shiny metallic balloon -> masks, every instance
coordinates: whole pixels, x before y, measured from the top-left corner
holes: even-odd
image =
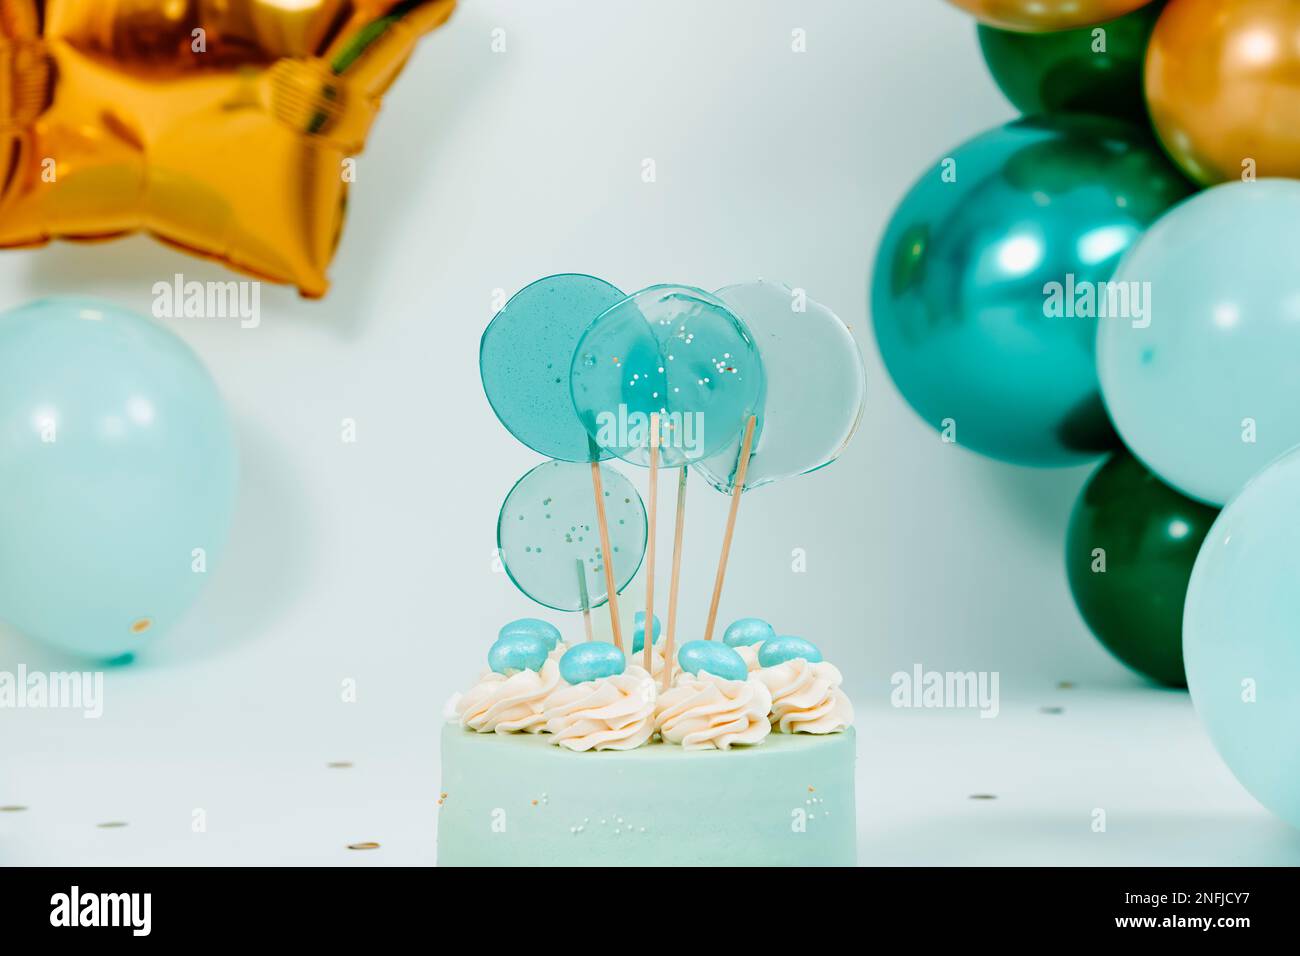
[[[1147,4],[1151,0],[949,0],[955,5],[975,15],[981,22],[1005,29],[1032,32],[1063,30],[1095,24],[1121,16]]]
[[[872,312],[879,349],[895,384],[918,413],[947,440],[999,459],[1032,465],[1067,465],[1088,461],[1117,442],[1101,402],[1094,357],[1098,304],[1111,305],[1104,283],[1145,228],[1191,188],[1143,132],[1116,119],[1063,115],[1020,120],[978,136],[927,171],[900,204],[881,244],[873,275]]]
[[[139,231],[262,278],[296,285],[304,296],[321,296],[329,286],[325,275],[342,227],[348,182],[345,160],[361,151],[385,90],[391,85],[422,34],[444,23],[456,0],[278,0],[226,0],[204,4],[166,0],[0,0],[0,248],[41,245],[51,238],[101,239]]]
[[[1152,120],[1163,144],[1180,167],[1197,182],[1209,184],[1244,178],[1300,177],[1300,3],[1282,0],[1172,0],[1159,18],[1151,40],[1145,71],[1145,86]]]

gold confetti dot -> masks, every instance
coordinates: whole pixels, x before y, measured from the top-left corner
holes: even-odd
[[[1071,681],[1065,680],[1058,682],[1057,688],[1064,690],[1074,689],[1076,685]]]
[[[808,791],[809,792],[815,792],[815,788],[811,785],[807,787]]]
[[[352,761],[334,761],[328,763],[326,767],[333,769],[345,769],[354,767]]]
[[[380,848],[380,844],[377,842],[367,841],[369,842],[363,842],[348,844],[347,847],[350,850],[371,850]]]
[[[537,799],[533,799],[531,802],[533,806],[537,806],[539,801]]]
[[[152,625],[152,620],[148,618],[141,618],[132,623],[131,628],[132,633],[136,634],[140,634],[148,630]]]
[[[0,812],[22,812],[28,809],[26,806],[20,805],[5,805],[0,807]]]
[[[97,828],[104,829],[114,829],[127,827],[128,823],[121,821],[108,821],[97,824]]]
[[[440,798],[442,799],[446,799],[448,795],[447,792],[441,792],[440,794]]]
[[[974,800],[995,800],[996,796],[992,794],[977,793],[969,795],[969,799]]]

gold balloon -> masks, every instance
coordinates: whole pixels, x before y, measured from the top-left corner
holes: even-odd
[[[1300,178],[1300,3],[1290,0],[1173,0],[1159,18],[1151,40],[1145,70],[1145,87],[1152,120],[1163,144],[1180,167],[1193,179],[1205,185],[1241,178],[1245,170],[1258,177]]]
[[[1064,30],[1095,24],[1121,16],[1146,5],[1151,0],[949,0],[954,4],[973,14],[984,23],[1005,29],[1024,32],[1040,32]]]
[[[0,0],[0,247],[40,246],[51,239],[98,240],[146,230],[167,244],[217,260],[261,279],[294,284],[305,297],[318,297],[328,290],[326,271],[341,231],[352,157],[360,151],[385,93],[423,34],[443,24],[456,0]]]

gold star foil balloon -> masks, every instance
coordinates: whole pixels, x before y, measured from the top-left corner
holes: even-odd
[[[446,22],[456,0],[0,0],[0,247],[37,246],[54,239],[99,240],[146,230],[164,242],[266,280],[296,285],[303,296],[319,297],[329,289],[326,273],[341,231],[354,155],[361,151],[382,99],[422,35]]]

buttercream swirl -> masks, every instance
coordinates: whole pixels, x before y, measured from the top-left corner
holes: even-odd
[[[443,714],[447,720],[481,733],[507,733],[520,732],[539,733],[544,731],[543,706],[545,699],[561,682],[558,665],[567,645],[560,641],[539,671],[523,670],[502,674],[488,670],[483,672],[477,684],[463,694],[456,694],[447,703]]]
[[[729,749],[733,745],[752,745],[760,742],[772,731],[768,716],[771,705],[771,694],[766,685],[752,676],[745,680],[729,680],[704,672],[697,674],[681,673],[671,688],[660,695],[656,711],[656,725],[665,742],[681,745],[685,750]]]
[[[750,645],[737,645],[734,648],[744,661],[748,670],[751,674],[760,670],[761,666],[758,660],[758,654],[761,646],[761,642]]]
[[[796,658],[758,671],[755,677],[769,689],[772,699],[770,719],[775,730],[782,733],[830,734],[844,730],[854,722],[852,704],[841,688],[842,675],[835,666],[827,662],[812,663],[802,658]]]
[[[642,667],[631,665],[621,674],[572,685],[563,682],[551,692],[544,704],[545,731],[553,735],[552,742],[573,751],[606,750],[630,750],[646,744],[653,735],[656,694],[653,678]]]

